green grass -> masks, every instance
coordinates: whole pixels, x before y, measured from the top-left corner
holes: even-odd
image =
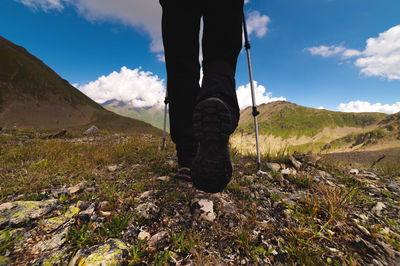
[[[276,137],[282,137],[283,139],[287,139],[293,136],[298,137],[304,136],[309,137],[315,136],[325,128],[352,127],[356,127],[360,128],[377,124],[386,114],[374,113],[346,113],[323,110],[319,110],[300,106],[295,107],[285,107],[279,111],[271,113],[268,117],[268,119],[260,119],[259,128],[261,135],[272,135]],[[251,124],[248,124],[243,127],[247,133],[251,133],[253,128]]]
[[[104,223],[103,227],[103,231],[105,235],[112,238],[116,238],[120,237],[123,230],[127,227],[132,216],[133,215],[127,214],[115,214],[110,220],[110,221]]]
[[[80,249],[88,246],[96,244],[96,240],[91,231],[90,230],[90,224],[85,223],[81,226],[72,226],[67,235],[67,241],[69,245],[68,249],[75,252]]]
[[[4,198],[9,195],[17,193],[28,193],[33,195],[41,189],[58,185],[76,183],[83,179],[92,179],[94,174],[98,174],[109,165],[120,164],[133,165],[137,164],[152,168],[143,170],[154,171],[155,174],[165,175],[169,171],[167,167],[161,164],[164,160],[164,154],[159,152],[159,142],[150,142],[145,146],[142,145],[144,137],[132,135],[130,140],[124,143],[113,143],[112,138],[105,137],[101,145],[81,143],[71,143],[57,140],[39,141],[21,146],[14,146],[0,145],[0,196]],[[113,192],[106,189],[115,189],[107,186],[104,193],[108,194],[109,198],[113,197]],[[139,173],[138,179],[142,170],[134,172]]]

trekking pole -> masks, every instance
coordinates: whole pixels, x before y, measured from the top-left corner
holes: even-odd
[[[166,135],[167,119],[167,110],[169,102],[168,93],[167,89],[164,101],[165,105],[164,110],[164,118],[163,135],[163,140],[162,149],[165,149],[166,147]]]
[[[247,53],[247,57],[249,72],[250,83],[252,99],[252,114],[254,118],[255,130],[256,142],[257,156],[257,160],[258,170],[262,169],[261,168],[261,158],[259,144],[259,139],[258,124],[257,117],[259,113],[257,109],[255,96],[254,87],[253,75],[251,62],[250,51],[251,46],[249,41],[247,29],[245,16],[243,11],[243,23],[245,42],[245,48]]]

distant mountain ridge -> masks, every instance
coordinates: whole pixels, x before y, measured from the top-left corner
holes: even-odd
[[[280,142],[285,145],[301,149],[307,149],[317,151],[347,151],[357,149],[372,149],[387,148],[393,146],[400,146],[400,113],[389,115],[381,113],[356,113],[338,112],[311,108],[284,101],[277,101],[266,104],[263,104],[258,107],[260,114],[258,117],[260,134],[264,142],[268,142],[267,147]],[[236,143],[254,134],[253,118],[250,107],[241,111],[241,117],[238,128],[235,132],[234,137]]]
[[[63,128],[87,126],[91,124],[95,124],[103,129],[144,132],[153,132],[159,134],[160,131],[143,122],[119,116],[106,110],[67,82],[38,58],[29,53],[26,49],[11,42],[0,36],[0,126],[5,127],[14,127],[42,129],[58,129]]]
[[[136,107],[130,103],[114,99],[111,99],[101,104],[104,108],[120,115],[132,118],[146,122],[160,129],[163,129],[164,119],[164,109],[160,107],[156,106],[142,107]],[[169,120],[167,116],[167,130],[169,127]]]

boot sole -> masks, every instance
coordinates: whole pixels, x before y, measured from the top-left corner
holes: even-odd
[[[193,124],[194,133],[196,140],[201,144],[192,165],[192,179],[195,187],[206,192],[214,193],[222,191],[230,181],[232,174],[232,166],[228,146],[229,136],[231,132],[231,115],[229,110],[225,104],[218,98],[208,98],[197,105],[194,111]]]

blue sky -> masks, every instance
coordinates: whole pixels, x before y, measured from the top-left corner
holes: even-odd
[[[377,111],[391,113],[400,111],[400,0],[251,0],[245,5],[251,36],[254,77],[257,82],[258,103],[280,99],[315,108],[322,107],[331,110],[354,111]],[[23,47],[42,60],[64,78],[98,102],[113,98],[129,101],[139,106],[158,104],[162,100],[166,77],[160,34],[160,22],[161,10],[157,0],[1,0],[0,5],[0,35]],[[246,58],[243,50],[239,59],[237,71],[238,96],[242,107],[250,104],[250,94]]]

